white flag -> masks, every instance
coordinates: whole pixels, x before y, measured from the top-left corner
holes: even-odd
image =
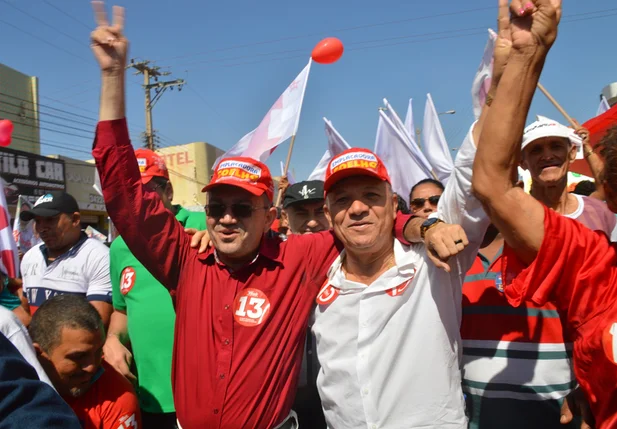
[[[282,143],[296,134],[308,78],[312,61],[310,59],[307,65],[282,94],[268,112],[256,129],[242,138],[237,144],[224,154],[222,158],[233,156],[245,156],[265,162],[275,148]]]
[[[393,190],[409,204],[409,194],[413,185],[424,179],[431,177],[418,163],[414,157],[408,139],[394,124],[383,110],[380,110],[375,146],[375,152],[384,163],[390,176]]]
[[[413,99],[409,99],[408,109],[406,114],[405,121],[404,125],[412,139],[415,141],[416,132],[415,129],[413,117],[412,100]]]
[[[430,163],[421,150],[414,137],[409,133],[407,128],[403,123],[393,107],[389,104],[388,100],[384,98],[383,101],[386,109],[384,115],[389,119],[388,123],[392,124],[408,146],[414,159],[416,164],[422,169],[426,176],[431,177],[434,175],[434,170]]]
[[[450,149],[448,145],[435,108],[431,95],[427,93],[427,98],[424,116],[422,139],[425,154],[439,180],[445,185],[450,176],[454,166]]]
[[[286,176],[287,176],[288,181],[289,185],[292,185],[296,183],[296,181],[291,171],[288,171]],[[281,177],[283,177],[285,176],[284,165],[283,161],[280,161],[281,173]]]
[[[596,116],[598,116],[606,112],[607,111],[611,108],[607,100],[603,95],[601,98],[601,101],[597,111]]]
[[[351,148],[344,138],[340,135],[333,125],[325,116],[323,119],[325,123],[325,131],[328,142],[328,147],[317,166],[309,176],[307,180],[318,180],[325,181],[325,174],[329,163],[332,158],[333,157]]]
[[[480,65],[474,79],[471,90],[474,113],[476,119],[479,118],[492,82],[493,60],[494,49],[497,36],[495,32],[491,29],[488,28],[489,36]]]

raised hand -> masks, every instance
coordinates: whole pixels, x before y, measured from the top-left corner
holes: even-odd
[[[499,0],[497,27],[498,27],[497,37],[495,44],[493,59],[493,73],[492,82],[496,89],[496,87],[505,69],[512,47],[512,43],[510,21],[510,13],[508,0]]]
[[[511,25],[511,31],[512,45],[513,49],[519,51],[532,52],[539,48],[549,49],[556,39],[558,26],[562,12],[562,0],[512,0],[510,7],[512,16]]]
[[[113,21],[112,25],[109,24],[103,1],[92,1],[97,27],[91,34],[91,47],[97,61],[103,73],[111,75],[116,74],[124,74],[126,63],[128,48],[128,40],[123,36],[124,22],[124,8],[117,6],[113,6]]]

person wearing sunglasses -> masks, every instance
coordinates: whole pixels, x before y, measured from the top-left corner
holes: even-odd
[[[113,311],[104,347],[104,359],[129,380],[135,384],[140,404],[143,428],[176,429],[176,417],[171,382],[171,371],[175,321],[176,317],[172,299],[169,292],[139,261],[129,249],[121,235],[113,241],[110,247],[110,271],[112,287]],[[206,228],[204,213],[192,212],[173,204],[174,192],[167,167],[162,157],[153,151],[139,148],[135,152],[141,176],[141,182],[145,189],[158,197],[167,211],[174,215],[177,221],[186,228],[202,230]],[[137,376],[131,370],[133,359]],[[130,342],[132,352],[127,348]]]
[[[413,186],[410,193],[410,208],[413,215],[421,218],[428,219],[429,215],[437,211],[438,203],[440,198],[444,191],[444,186],[440,181],[433,179],[424,179]]]

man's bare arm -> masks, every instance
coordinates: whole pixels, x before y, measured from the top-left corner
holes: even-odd
[[[491,107],[487,115],[480,137],[474,167],[473,184],[474,192],[482,201],[486,211],[493,223],[502,233],[506,241],[524,262],[532,261],[540,247],[544,236],[544,209],[541,204],[512,183],[512,172],[518,164],[521,142],[526,119],[546,57],[556,37],[558,23],[561,12],[561,2],[557,0],[535,0],[530,8],[524,6],[517,0],[512,3],[511,10],[514,18],[511,22],[512,50]]]

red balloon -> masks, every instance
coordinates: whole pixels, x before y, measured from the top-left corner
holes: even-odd
[[[315,47],[312,52],[312,59],[317,62],[323,64],[330,64],[335,62],[339,60],[343,54],[344,50],[344,47],[341,41],[337,38],[327,38],[319,42]]]
[[[0,146],[5,147],[10,145],[11,141],[11,136],[13,129],[13,123],[9,120],[0,120]]]

